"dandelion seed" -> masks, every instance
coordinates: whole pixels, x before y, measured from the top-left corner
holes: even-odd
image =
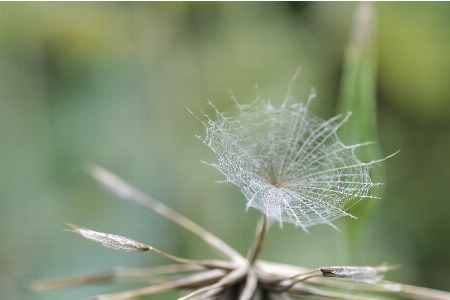
[[[208,121],[204,123],[206,127],[206,136],[203,141],[207,145],[215,152],[217,159],[212,165],[226,176],[226,182],[233,183],[240,188],[247,200],[247,207],[256,208],[272,219],[278,220],[281,227],[283,222],[289,222],[301,227],[305,230],[308,226],[324,223],[338,229],[330,222],[342,216],[355,217],[346,212],[346,204],[353,199],[375,198],[368,195],[368,191],[377,184],[372,182],[369,175],[370,165],[378,161],[363,163],[354,155],[354,149],[371,143],[346,146],[338,138],[336,132],[351,114],[337,116],[328,120],[324,120],[308,112],[308,106],[316,94],[313,89],[306,103],[295,102],[287,93],[285,101],[280,107],[275,107],[263,100],[258,100],[249,105],[241,105],[232,97],[237,106],[238,115],[232,118],[216,109],[217,120],[213,121],[208,116]]]

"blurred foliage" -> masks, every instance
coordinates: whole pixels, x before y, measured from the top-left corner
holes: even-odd
[[[345,49],[337,107],[337,111],[344,114],[349,111],[354,114],[338,131],[340,137],[346,145],[354,145],[366,141],[374,143],[356,149],[359,158],[366,162],[378,160],[383,157],[377,131],[376,86],[377,61],[376,32],[377,27],[375,17],[375,12],[371,4],[362,3],[356,12],[352,26],[348,44]],[[355,255],[358,250],[359,244],[366,232],[370,218],[377,210],[382,201],[360,201],[356,199],[347,212],[358,216],[357,220],[350,218],[344,218],[345,232],[348,237],[345,242],[347,249],[348,259],[346,263],[352,265],[364,263],[355,261]],[[370,173],[372,181],[378,183],[385,183],[385,168],[376,165],[371,167]],[[382,186],[378,186],[370,190],[370,196],[382,198],[384,190]]]
[[[27,286],[32,279],[55,277],[103,269],[116,265],[139,267],[159,265],[167,261],[154,255],[113,251],[62,231],[66,221],[101,231],[110,232],[136,239],[176,255],[193,258],[208,257],[213,255],[197,238],[153,213],[117,199],[101,190],[82,170],[83,163],[91,161],[113,171],[146,192],[212,231],[244,254],[251,243],[258,212],[245,212],[245,201],[237,188],[213,183],[221,175],[199,160],[213,161],[214,155],[193,135],[204,135],[204,127],[184,107],[190,108],[197,116],[214,113],[207,103],[207,97],[222,111],[230,111],[233,107],[226,90],[232,90],[241,103],[248,103],[259,95],[280,104],[290,80],[298,65],[303,67],[291,94],[304,101],[313,85],[319,93],[311,108],[316,115],[327,118],[334,114],[343,65],[343,57],[357,3],[180,3],[0,3],[0,231],[0,289],[4,299],[81,299],[90,295],[127,289],[132,286],[92,286],[39,294],[29,291]],[[378,28],[378,133],[383,153],[402,152],[386,162],[386,192],[356,255],[356,261],[376,265],[385,261],[402,264],[402,269],[388,273],[388,279],[449,290],[450,274],[450,253],[447,180],[450,176],[450,84],[450,3],[378,3],[374,5]],[[288,225],[281,231],[274,225],[269,232],[263,255],[266,259],[311,267],[342,264],[346,255],[338,246],[344,237],[327,226],[312,227],[309,235]],[[174,294],[150,299],[173,299]]]

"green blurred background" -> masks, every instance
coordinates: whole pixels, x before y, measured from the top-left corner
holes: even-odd
[[[198,116],[213,114],[208,98],[222,111],[234,110],[227,91],[232,90],[241,103],[248,103],[259,95],[280,104],[292,76],[299,65],[303,68],[292,92],[303,102],[313,85],[319,95],[310,108],[319,117],[328,118],[335,114],[344,51],[358,3],[0,3],[0,290],[2,299],[81,299],[92,295],[139,287],[132,284],[117,286],[98,285],[37,294],[27,289],[30,281],[105,269],[112,266],[145,267],[170,263],[154,254],[126,253],[111,250],[63,231],[65,221],[97,230],[127,236],[179,256],[191,258],[216,257],[198,238],[152,212],[108,194],[83,172],[83,163],[94,162],[118,174],[133,184],[216,234],[244,254],[251,243],[258,214],[254,209],[245,213],[245,201],[238,188],[214,183],[222,178],[220,173],[199,161],[214,161],[214,154],[194,135],[204,135],[204,127],[187,111],[186,106]],[[380,142],[385,156],[401,149],[399,154],[385,162],[387,175],[385,195],[381,202],[352,260],[357,264],[375,265],[386,262],[403,266],[388,274],[387,279],[450,291],[450,203],[449,198],[450,154],[450,3],[375,3],[378,31],[378,118]],[[326,226],[314,226],[308,234],[287,224],[282,230],[274,225],[269,231],[263,254],[265,259],[309,267],[343,264],[347,259],[343,235]],[[175,299],[175,293],[148,299]]]

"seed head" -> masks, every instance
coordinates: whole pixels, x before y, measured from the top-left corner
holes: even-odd
[[[239,186],[247,201],[247,207],[254,207],[280,223],[289,222],[302,227],[306,232],[306,227],[322,223],[336,227],[330,222],[342,216],[352,216],[346,212],[346,204],[353,199],[373,198],[367,194],[369,189],[375,185],[370,179],[369,170],[371,164],[377,162],[363,163],[354,154],[355,148],[369,143],[346,146],[338,139],[336,132],[351,114],[339,115],[328,120],[324,120],[308,112],[308,105],[315,96],[313,89],[305,105],[288,97],[280,107],[274,107],[268,102],[258,99],[250,105],[241,105],[236,102],[238,114],[234,118],[216,110],[217,120],[213,121],[208,117],[206,124],[206,136],[203,141],[216,153],[217,162],[211,164],[227,177],[225,181]]]

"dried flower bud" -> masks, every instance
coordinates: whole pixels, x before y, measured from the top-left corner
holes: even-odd
[[[393,266],[381,265],[383,266],[373,267],[368,266],[358,267],[337,266],[321,267],[320,270],[323,277],[349,278],[355,281],[373,284],[379,282],[383,277],[382,273],[397,267]]]
[[[82,228],[72,224],[66,224],[72,228],[72,230],[68,230],[77,233],[86,238],[93,241],[101,243],[103,246],[114,249],[118,250],[129,251],[150,251],[150,246],[141,243],[131,239],[124,237],[116,235],[94,231],[86,228]]]

